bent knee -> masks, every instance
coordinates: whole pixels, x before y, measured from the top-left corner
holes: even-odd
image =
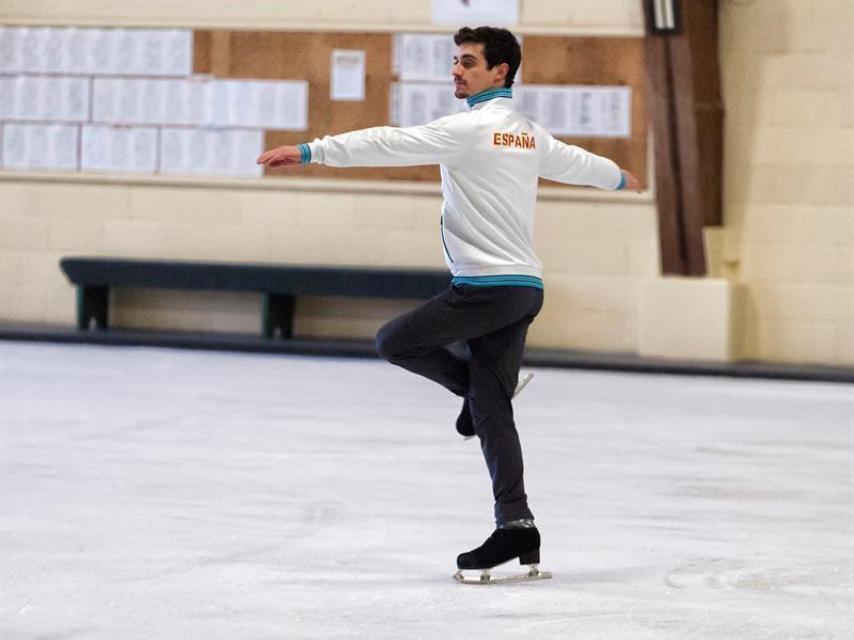
[[[378,353],[384,360],[391,361],[397,359],[403,354],[403,343],[400,336],[400,332],[396,326],[395,321],[391,321],[380,328],[375,339],[375,345]]]

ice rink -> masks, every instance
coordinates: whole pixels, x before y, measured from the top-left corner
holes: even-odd
[[[460,401],[433,384],[379,361],[0,342],[2,437],[0,441],[0,638],[6,640],[423,639],[492,638],[615,640],[851,639],[854,627],[854,396],[851,385],[628,374],[542,369],[514,404],[527,466],[527,491],[543,537],[542,568],[555,572],[553,581],[486,587],[455,584],[455,555],[480,544],[493,529],[490,485],[477,442],[458,439],[453,425]]]

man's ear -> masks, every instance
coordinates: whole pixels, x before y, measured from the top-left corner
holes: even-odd
[[[501,63],[496,66],[499,73],[498,78],[504,80],[509,72],[509,63]]]

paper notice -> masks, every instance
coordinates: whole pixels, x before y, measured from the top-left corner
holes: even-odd
[[[205,83],[204,94],[204,125],[210,127],[243,127],[301,131],[307,129],[308,93],[308,83],[304,81],[264,81],[216,80]]]
[[[255,159],[263,150],[264,130],[210,129],[187,129],[166,128],[162,130],[160,151],[161,159],[160,173],[173,174],[249,177],[262,175],[263,168],[255,163]]]
[[[79,78],[63,77],[55,79],[47,79],[57,85],[57,90],[54,94],[54,101],[51,106],[50,115],[51,120],[82,122],[88,121],[89,116],[90,82],[89,78]]]
[[[397,117],[399,125],[405,127],[425,124],[439,118],[466,110],[466,101],[456,99],[453,94],[453,89],[450,84],[416,83],[403,82],[398,84],[391,90],[396,93]]]
[[[432,21],[436,24],[448,24],[457,26],[470,25],[512,26],[518,23],[519,15],[519,0],[432,0]]]
[[[186,135],[186,130],[178,129],[165,128],[161,130],[160,143],[160,163],[159,172],[165,174],[172,174],[189,173],[188,164],[184,147]]]
[[[22,72],[29,73],[38,73],[44,71],[45,63],[44,57],[46,41],[47,42],[48,28],[23,28],[20,43],[20,56],[19,61]]]
[[[615,137],[626,138],[631,136],[631,88],[623,86],[591,86],[527,85],[515,91],[514,99],[520,111],[554,135],[586,137]]]
[[[78,169],[77,154],[79,134],[79,127],[74,125],[7,124],[3,128],[3,165],[8,168],[25,169],[50,169],[72,171]]]
[[[10,120],[14,119],[15,111],[15,95],[16,83],[15,78],[8,76],[0,76],[0,120]]]
[[[188,76],[192,73],[193,35],[190,29],[126,29],[59,27],[25,27],[3,26],[0,30],[0,73],[27,73],[100,75]]]
[[[449,82],[456,48],[452,36],[445,34],[402,33],[395,36],[395,57],[398,76],[401,81],[424,81]]]
[[[18,41],[20,29],[0,25],[0,73],[5,74],[21,72]]]
[[[28,161],[26,139],[26,130],[25,125],[19,125],[7,124],[3,126],[3,166],[9,168],[27,168]]]
[[[330,99],[334,101],[363,101],[365,97],[365,77],[366,55],[365,50],[333,50],[331,56],[331,72]]]
[[[88,71],[88,53],[87,48],[89,43],[89,39],[87,35],[88,30],[73,27],[62,30],[63,42],[63,49],[62,54],[66,71],[71,74],[86,74]]]
[[[163,75],[179,76],[183,77],[191,75],[193,70],[193,34],[191,30],[183,29],[160,31],[165,41],[164,45],[165,63],[161,69]]]
[[[103,125],[84,125],[82,133],[82,151],[81,166],[84,171],[102,171],[140,173],[155,173],[157,166],[157,129],[137,127],[118,127]]]
[[[94,75],[101,75],[112,74],[114,70],[119,71],[116,67],[112,57],[113,47],[112,43],[113,39],[113,30],[109,29],[88,29],[84,31],[84,39],[87,53],[86,62],[86,72]]]
[[[7,120],[28,121],[65,121],[82,122],[88,120],[89,104],[89,78],[58,77],[19,76],[3,79],[4,96],[0,99],[4,116]]]

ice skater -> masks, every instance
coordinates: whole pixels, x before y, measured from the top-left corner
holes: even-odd
[[[478,437],[490,476],[494,499],[495,532],[480,546],[457,557],[458,579],[464,580],[461,570],[482,570],[486,582],[491,568],[517,558],[522,565],[531,565],[530,576],[537,577],[541,539],[524,489],[522,453],[511,403],[517,383],[528,328],[543,304],[542,268],[532,248],[538,178],[608,190],[641,189],[636,178],[610,160],[559,141],[514,108],[511,89],[521,61],[521,47],[511,31],[490,27],[462,28],[453,36],[457,49],[451,68],[455,98],[466,100],[470,110],[414,127],[375,127],[268,150],[257,161],[270,167],[314,163],[338,167],[440,164],[443,198],[440,226],[444,257],[453,277],[447,291],[380,328],[376,343],[379,354],[390,362],[435,381],[463,399],[456,425],[459,434]],[[465,359],[451,353],[446,346],[465,341],[471,354]]]

